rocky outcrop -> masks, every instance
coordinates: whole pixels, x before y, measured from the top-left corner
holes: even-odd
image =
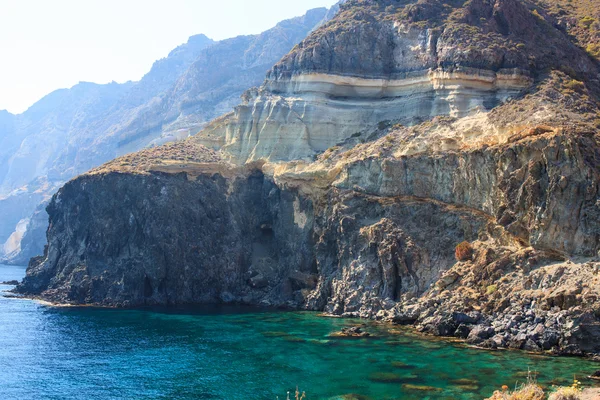
[[[221,301],[317,308],[330,307],[334,313],[381,309],[383,300],[396,301],[405,293],[420,294],[436,279],[439,272],[453,265],[454,240],[475,239],[479,231],[488,229],[488,217],[458,209],[449,210],[443,203],[396,198],[384,198],[346,191],[332,191],[325,206],[315,199],[280,185],[251,167],[235,167],[212,159],[209,164],[203,160],[187,161],[184,165],[169,159],[148,165],[146,173],[124,174],[104,169],[74,180],[61,189],[48,207],[51,223],[47,255],[33,262],[20,290],[55,301],[109,305],[171,304]],[[429,241],[430,232],[422,226],[409,226],[402,222],[414,218],[426,221],[429,230],[446,233],[436,241]],[[373,262],[385,263],[373,271]]]
[[[310,276],[315,274],[310,237],[312,221],[307,219],[298,224],[293,223],[301,215],[310,215],[311,203],[290,192],[283,192],[254,168],[231,168],[208,151],[200,158],[201,148],[172,146],[173,152],[194,152],[194,158],[178,173],[179,164],[166,162],[150,166],[148,173],[138,174],[98,171],[68,183],[56,194],[48,208],[51,221],[47,254],[42,258],[33,260],[27,277],[19,290],[59,302],[89,303],[105,305],[130,306],[146,304],[174,304],[220,302],[244,302],[252,304],[285,305],[299,307],[304,301],[297,291],[314,285]],[[200,165],[197,176],[191,169],[190,162]],[[200,166],[207,162],[212,163],[209,172]],[[169,173],[157,171],[173,167]]]
[[[271,69],[263,86],[257,90],[250,90],[233,114],[218,119],[196,137],[199,143],[223,150],[232,162],[241,163],[263,159],[271,161],[309,160],[329,148],[351,138],[366,140],[374,134],[379,123],[386,121],[410,125],[441,115],[460,117],[479,111],[490,110],[507,100],[516,97],[531,85],[539,71],[559,69],[568,64],[571,71],[581,76],[598,73],[595,64],[561,32],[552,28],[546,20],[523,3],[517,0],[458,2],[451,7],[442,7],[438,1],[431,0],[410,4],[387,1],[354,1],[343,4],[339,15],[303,41]]]
[[[320,28],[273,68],[262,88],[249,91],[235,112],[213,121],[208,128],[189,140],[121,157],[67,183],[51,201],[47,253],[32,260],[26,278],[16,291],[56,302],[113,306],[229,302],[318,310],[341,316],[371,318],[415,325],[421,332],[462,338],[475,345],[583,355],[600,355],[600,285],[598,278],[600,239],[600,159],[598,66],[529,3],[510,0],[456,2],[449,6],[427,0],[414,3],[348,0],[338,16]],[[471,251],[456,257],[456,245],[466,242]],[[571,59],[572,71],[559,71],[565,59]]]

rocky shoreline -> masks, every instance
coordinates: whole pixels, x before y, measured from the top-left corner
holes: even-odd
[[[387,325],[391,328],[397,327],[429,340],[441,340],[464,345],[472,348],[490,351],[522,351],[533,354],[541,354],[555,356],[580,357],[600,362],[600,353],[583,351],[580,343],[569,343],[575,336],[580,340],[590,330],[581,331],[581,324],[570,323],[567,327],[559,322],[573,316],[568,312],[546,311],[537,315],[531,309],[525,312],[511,312],[492,318],[477,311],[466,312],[448,311],[429,312],[424,311],[416,317],[422,304],[414,302],[403,307],[404,311],[392,310],[379,312],[373,317],[361,317],[358,313],[331,314],[323,312],[319,315],[325,318],[333,318],[364,319]],[[24,299],[38,302],[49,307],[67,308],[76,307],[111,309],[122,309],[122,307],[99,304],[81,304],[58,302],[43,296],[24,296],[13,289],[6,292],[5,297]],[[331,337],[366,338],[371,337],[371,333],[363,325],[343,329],[339,332],[332,332]],[[280,307],[272,307],[276,310],[304,311],[300,308]],[[593,332],[594,336],[585,337],[591,342],[597,342],[599,337]],[[140,307],[126,307],[134,310]],[[239,306],[248,306],[240,302]]]
[[[598,295],[593,284],[600,272],[600,261],[595,260],[577,264],[570,262],[558,262],[518,277],[512,276],[488,287],[487,293],[473,291],[480,288],[477,277],[466,278],[456,273],[457,267],[449,271],[421,298],[409,300],[388,310],[380,310],[373,318],[412,326],[419,332],[436,336],[457,338],[471,345],[488,349],[509,349],[568,356],[582,356],[599,360],[600,324],[594,310],[596,306],[586,306],[586,300],[595,301]],[[547,287],[539,284],[538,290],[519,288],[515,291],[515,285],[532,285],[536,278],[541,281],[545,278]],[[466,267],[477,270],[483,267],[475,262]],[[355,312],[345,316],[358,316]]]

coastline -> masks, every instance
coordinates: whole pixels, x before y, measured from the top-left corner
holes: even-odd
[[[457,348],[456,353],[469,354],[476,359],[494,358],[500,360],[508,360],[513,359],[512,353],[516,360],[529,360],[540,365],[552,366],[555,358],[558,362],[559,355],[544,353],[534,353],[521,350],[508,353],[497,351],[510,349],[491,349],[470,345],[463,340],[457,338],[437,336],[420,332],[415,327],[404,325],[399,325],[386,321],[372,319],[354,318],[317,312],[304,312],[300,310],[288,311],[275,308],[268,309],[250,307],[245,310],[255,310],[266,311],[266,315],[254,321],[259,324],[262,318],[273,318],[269,313],[280,313],[281,317],[274,318],[289,318],[285,314],[311,314],[321,319],[332,319],[340,321],[332,326],[361,326],[367,332],[371,332],[373,336],[364,338],[356,337],[347,338],[346,346],[354,347],[354,340],[358,349],[374,340],[374,343],[380,342],[385,346],[393,346],[392,342],[423,344],[427,349]],[[62,304],[41,299],[24,296],[6,296],[11,298],[31,301],[44,306],[60,309],[84,309],[115,310],[145,310],[145,307],[116,308],[116,307],[85,305]],[[587,365],[585,369],[586,376],[577,374],[577,378],[583,382],[585,387],[594,386],[583,393],[586,397],[582,397],[583,400],[594,399],[599,392],[597,381],[588,380],[587,375],[594,373]],[[546,370],[543,374],[542,386],[550,391],[549,380],[555,380],[566,383],[567,375],[563,376],[559,373],[552,375],[552,370]],[[288,331],[289,327],[280,332],[275,328],[265,336],[282,337],[290,341],[299,341],[298,332]],[[380,377],[376,374],[374,379],[396,379],[396,375],[405,376],[402,372],[396,371]],[[523,370],[516,370],[513,364],[513,379],[519,379],[530,364],[523,363]],[[104,315],[104,318],[112,318],[110,312],[97,314],[90,310],[83,315]],[[413,384],[409,390],[417,391],[429,386]],[[497,379],[498,389],[504,383],[515,385],[513,381],[509,382],[504,379]],[[173,310],[178,315],[177,307],[165,307],[161,310]],[[484,395],[491,396],[493,391],[486,391]],[[477,352],[470,352],[466,349],[477,350]],[[335,340],[333,335],[328,340]],[[331,334],[338,331],[332,329]],[[564,356],[560,359],[572,358]],[[462,377],[458,374],[456,380]],[[74,315],[80,315],[77,311]],[[255,319],[251,316],[250,321]]]
[[[268,307],[244,304],[188,304],[121,307],[113,305],[93,304],[82,304],[64,303],[48,300],[41,296],[31,296],[15,294],[12,289],[3,292],[2,296],[6,298],[28,300],[47,307],[60,308],[80,308],[110,310],[167,310],[171,311],[184,310],[200,311],[209,309],[214,310],[224,307],[231,309],[243,309],[247,311],[272,312],[303,312],[314,313],[321,318],[329,318],[362,321],[382,327],[393,336],[397,334],[417,337],[422,340],[433,342],[442,342],[467,348],[489,352],[496,352],[503,351],[530,355],[531,356],[577,358],[590,361],[600,362],[600,355],[594,355],[586,354],[582,355],[557,352],[551,350],[541,351],[533,351],[503,347],[491,348],[469,343],[467,339],[450,336],[437,335],[419,330],[416,325],[408,325],[396,323],[392,321],[373,318],[353,317],[338,315],[320,311],[279,307]],[[600,385],[600,381],[595,381]]]

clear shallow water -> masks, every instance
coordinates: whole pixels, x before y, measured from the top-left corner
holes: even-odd
[[[503,384],[512,386],[529,368],[540,372],[539,381],[543,384],[569,384],[574,374],[581,378],[600,368],[600,364],[578,359],[540,357],[513,352],[486,352],[435,341],[426,341],[382,326],[372,325],[368,329],[379,337],[366,339],[332,339],[327,335],[357,321],[323,318],[311,313],[283,313],[225,309],[185,310],[108,310],[85,308],[51,308],[31,301],[0,298],[0,399],[245,399],[285,399],[285,393],[298,385],[307,392],[308,400],[336,398],[341,395],[355,393],[374,399],[481,399]],[[0,266],[0,281],[23,278],[25,268]],[[11,288],[0,284],[0,291]]]

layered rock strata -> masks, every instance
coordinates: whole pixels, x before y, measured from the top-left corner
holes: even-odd
[[[337,16],[303,41],[270,70],[262,87],[248,91],[244,96],[244,102],[231,114],[218,119],[195,137],[198,142],[212,148],[223,150],[228,160],[237,163],[251,162],[263,159],[271,161],[309,160],[327,149],[354,137],[363,141],[373,137],[377,124],[383,121],[412,125],[439,115],[462,117],[474,112],[490,110],[509,99],[517,97],[533,83],[533,79],[540,71],[563,68],[566,64],[574,74],[597,76],[597,66],[563,34],[532,9],[533,5],[514,0],[498,1],[455,2],[445,8],[437,1],[410,3],[389,1],[361,2],[346,2]]]
[[[408,124],[439,115],[461,117],[478,110],[488,110],[517,95],[531,84],[532,80],[517,69],[496,72],[482,70],[448,71],[440,70],[417,73],[403,79],[372,79],[320,74],[308,74],[296,76],[287,81],[268,81],[260,91],[249,92],[245,103],[237,107],[232,115],[216,121],[194,139],[200,143],[224,151],[231,161],[238,163],[252,162],[262,159],[273,161],[287,161],[295,159],[308,159],[351,137],[368,137],[380,121],[393,121]]]

